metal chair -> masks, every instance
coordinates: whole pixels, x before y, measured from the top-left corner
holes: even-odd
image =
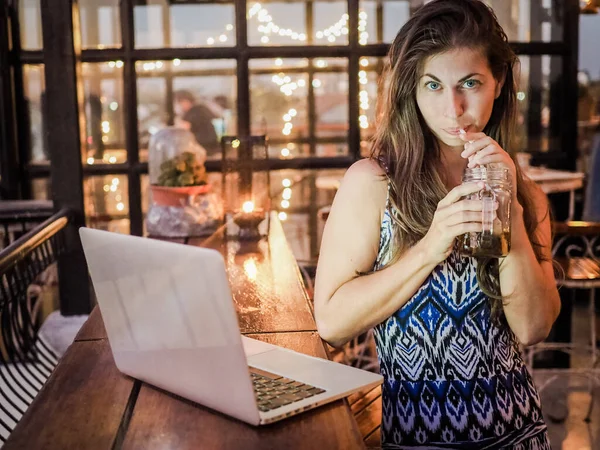
[[[0,254],[0,442],[4,442],[34,399],[56,366],[58,358],[54,350],[41,339],[38,334],[40,323],[38,319],[39,298],[36,294],[35,284],[39,276],[65,252],[66,246],[62,233],[69,221],[67,212],[62,210],[5,248]]]
[[[562,375],[573,375],[587,377],[591,400],[585,420],[590,422],[594,401],[594,386],[600,383],[600,370],[597,366],[599,360],[597,347],[596,322],[595,289],[600,287],[600,223],[571,221],[554,224],[554,230],[557,237],[552,252],[553,259],[560,265],[563,273],[557,280],[558,286],[567,288],[588,290],[589,336],[590,342],[585,344],[554,342],[543,342],[530,347],[525,350],[528,365],[533,373],[545,373],[549,378],[537,388],[540,393]],[[534,355],[545,351],[556,351],[563,352],[571,356],[577,353],[589,354],[589,363],[586,367],[562,369],[534,369]],[[567,417],[553,419],[560,421]]]

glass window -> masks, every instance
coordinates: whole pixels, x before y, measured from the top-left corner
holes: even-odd
[[[82,44],[83,48],[101,48],[121,47],[121,35],[119,5],[119,0],[79,0],[79,4],[80,24]]]
[[[277,58],[273,60],[253,60],[249,61],[250,73],[250,82],[251,132],[255,135],[266,134],[270,140],[270,149],[272,150],[280,143],[297,141],[309,137],[308,122],[308,87],[309,77],[307,72],[308,60],[304,59],[285,59]],[[291,156],[292,149],[289,156],[283,153],[284,157]]]
[[[147,161],[147,149],[151,135],[165,126],[173,125],[190,129],[198,141],[206,150],[209,159],[220,159],[220,137],[225,134],[234,134],[237,129],[237,87],[236,64],[235,60],[199,60],[183,61],[176,59],[171,61],[140,61],[135,65],[138,76],[138,109],[140,160]]]
[[[359,44],[362,45],[378,43],[391,43],[400,29],[408,20],[411,14],[411,3],[421,5],[423,1],[393,0],[380,1],[370,0],[361,0],[359,14]]]
[[[348,84],[347,59],[336,58],[338,59],[319,59],[313,60],[313,64],[316,69],[314,74],[312,83],[315,97],[315,106],[316,136],[320,138],[323,137],[332,137],[347,136],[348,132]]]
[[[316,261],[318,255],[324,222],[319,215],[323,209],[331,205],[346,169],[332,169],[298,170],[289,169],[283,170],[271,171],[271,196],[273,209],[277,211],[290,246],[297,260],[302,261]]]
[[[129,233],[128,179],[126,175],[105,175],[101,176],[92,176],[84,178],[84,206],[87,226],[100,229],[127,234]]]
[[[261,4],[257,2],[248,3],[247,22],[249,44],[258,46],[283,45],[305,45],[309,44],[322,45],[348,45],[348,24],[347,3],[339,1],[323,1],[311,2],[297,1],[295,2],[272,2]],[[309,17],[313,18],[311,23],[306,23]],[[311,36],[308,32],[308,29],[314,30]]]
[[[509,41],[517,41],[521,42],[540,41],[548,42],[562,40],[562,26],[561,26],[563,2],[554,2],[550,0],[486,0],[486,3],[492,7],[508,37]],[[391,43],[400,29],[408,20],[413,12],[427,1],[421,0],[385,0],[381,1],[373,0],[360,0],[359,25],[359,37],[361,45],[376,43]]]
[[[539,41],[548,42],[553,41],[562,40],[563,36],[561,23],[564,12],[564,2],[558,2],[550,0],[487,0],[487,3],[492,6],[500,24],[508,36],[509,41],[518,41],[522,42]]]
[[[254,59],[250,61],[251,125],[252,135],[265,134],[269,136],[271,157],[284,159],[314,155],[327,156],[336,156],[347,154],[348,111],[348,85],[347,60],[342,58],[291,59],[274,58],[276,59]],[[309,89],[309,82],[312,86],[312,95]]]
[[[560,97],[562,92],[561,75],[562,61],[560,57],[546,55],[538,56],[526,56],[520,55],[520,74],[517,79],[518,83],[518,122],[516,140],[516,150],[535,152],[562,151],[560,139]]]
[[[49,159],[47,144],[44,131],[45,123],[45,88],[44,65],[23,65],[23,72],[24,94],[24,101],[26,112],[24,127],[30,131],[27,136],[30,140],[24,144],[28,149],[29,161],[32,163],[40,163],[47,162]]]
[[[33,178],[30,182],[31,194],[31,198],[35,200],[48,200],[52,199],[51,186],[51,182],[50,178]]]
[[[234,46],[236,42],[235,37],[235,8],[233,3],[214,3],[202,2],[202,4],[170,4],[163,0],[149,0],[134,7],[135,34],[135,46],[139,48],[190,47]]]
[[[42,30],[41,23],[41,15],[40,0],[19,0],[19,20],[21,44],[21,48],[27,50],[38,50],[43,48]]]
[[[86,147],[84,153],[84,159],[87,164],[102,163],[124,163],[127,159],[125,147],[125,136],[123,98],[123,79],[122,70],[123,64],[120,60],[100,63],[83,63],[82,68],[84,92],[86,127]]]
[[[385,58],[370,58],[364,57],[359,60],[360,69],[359,76],[359,110],[360,114],[359,119],[359,124],[361,136],[361,155],[366,157],[370,155],[371,149],[371,140],[375,131],[375,125],[377,104],[380,88],[379,81],[384,70]]]
[[[600,15],[580,15],[579,55],[579,66],[578,83],[579,87],[578,100],[578,147],[582,156],[590,155],[594,138],[600,130],[600,59],[598,55],[598,43],[600,39]]]

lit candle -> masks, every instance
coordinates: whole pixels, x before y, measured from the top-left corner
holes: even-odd
[[[254,210],[254,203],[251,201],[246,201],[242,206],[242,211],[245,213],[252,213]]]
[[[256,239],[260,239],[260,233],[258,229],[259,224],[265,219],[264,209],[260,208],[255,208],[253,201],[245,201],[242,205],[241,210],[236,214],[235,214],[233,219],[239,228],[239,238],[251,240]]]

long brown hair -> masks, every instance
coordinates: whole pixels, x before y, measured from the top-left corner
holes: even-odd
[[[511,140],[516,125],[517,109],[515,70],[519,60],[508,44],[508,40],[492,9],[479,0],[434,0],[421,7],[400,30],[388,52],[387,82],[379,101],[380,115],[378,128],[375,135],[371,157],[380,162],[390,178],[390,199],[394,210],[396,252],[393,261],[425,235],[430,227],[439,201],[447,195],[448,191],[438,170],[441,153],[437,140],[426,124],[419,110],[416,99],[417,84],[427,58],[457,48],[480,49],[487,57],[490,68],[497,81],[505,79],[500,95],[494,102],[492,114],[483,132],[492,138],[512,156],[514,151]],[[517,188],[518,200],[523,207],[524,220],[527,232],[538,260],[543,260],[542,247],[533,235],[538,224],[533,202],[530,182],[524,180],[518,165],[517,170]],[[479,285],[492,302],[493,318],[499,318],[502,306],[497,259],[479,261],[477,275]]]

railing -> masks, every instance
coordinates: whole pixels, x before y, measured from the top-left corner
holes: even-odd
[[[66,250],[66,242],[63,235],[63,231],[69,223],[68,210],[63,210],[48,219],[18,239],[0,252],[0,437],[0,441],[4,441],[31,403],[53,370],[57,362],[56,353],[37,336],[40,325],[37,313],[41,299],[32,293],[31,287],[35,284],[39,276],[59,258]]]

